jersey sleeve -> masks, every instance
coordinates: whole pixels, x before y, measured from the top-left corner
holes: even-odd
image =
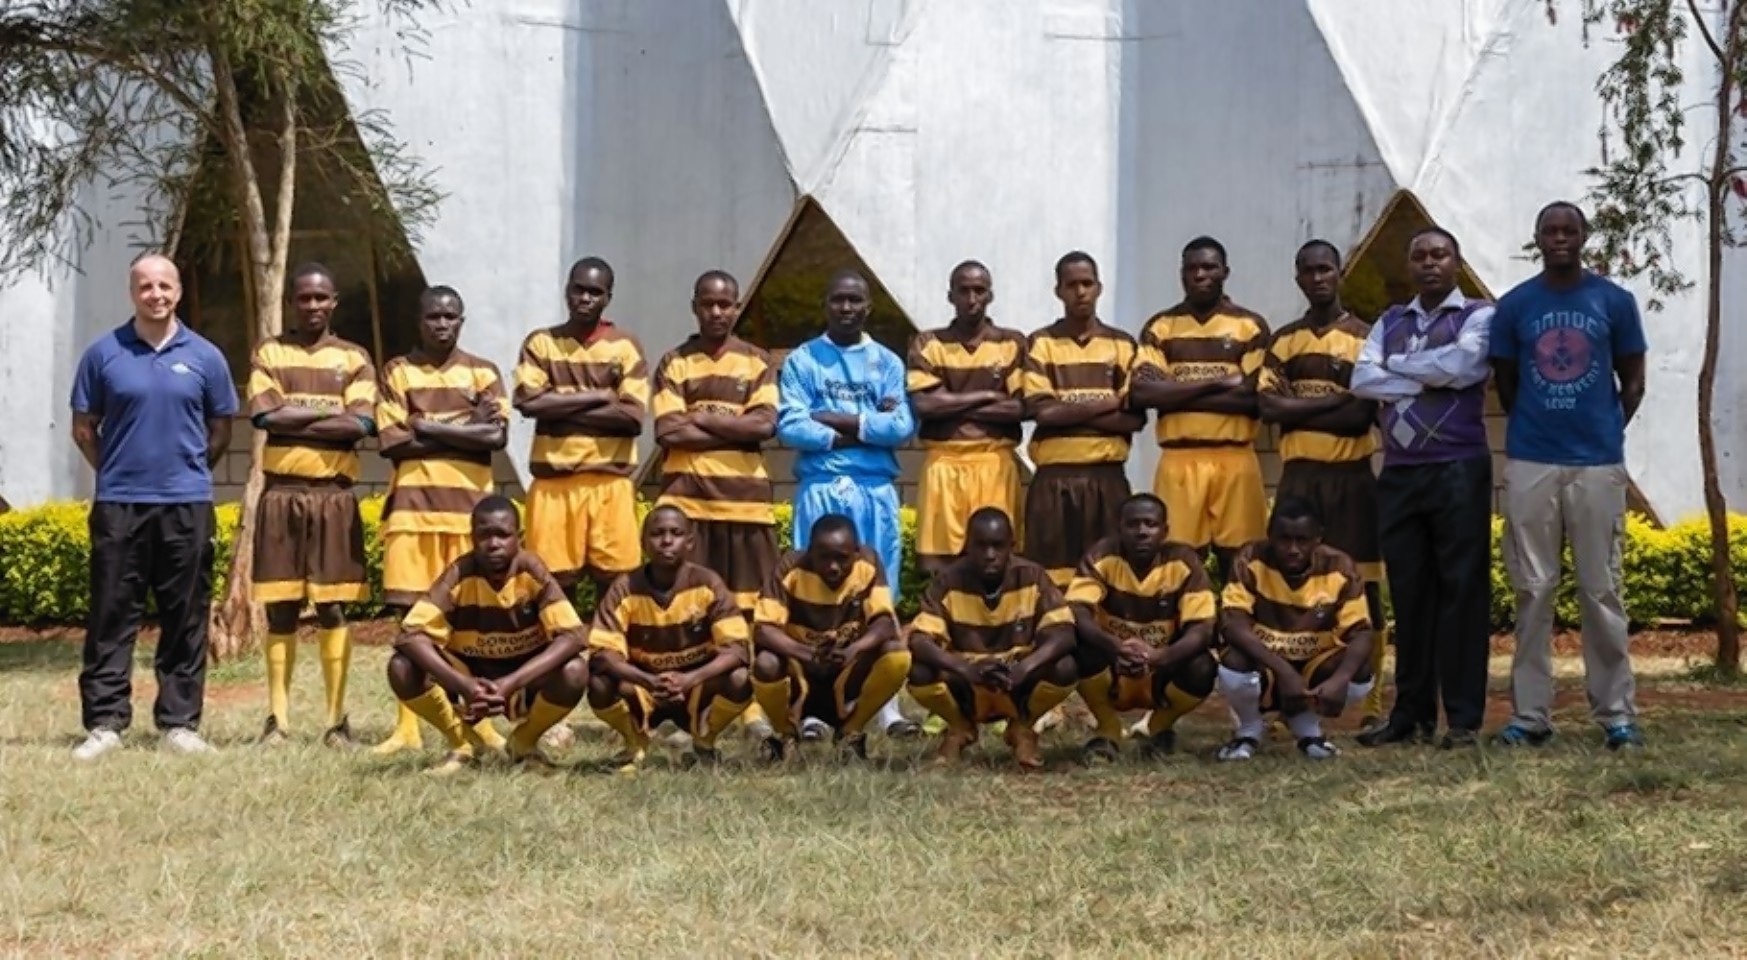
[[[1051,375],[1052,367],[1043,338],[1033,336],[1025,345],[1021,367],[1021,386],[1023,397],[1028,400],[1054,399],[1057,395]]]
[[[618,385],[618,398],[620,402],[630,404],[636,407],[639,417],[645,415],[650,404],[651,390],[649,373],[641,345],[636,338],[627,334],[624,339],[631,355],[625,365],[624,374]]]
[[[346,414],[358,418],[369,427],[374,428],[378,395],[376,372],[372,359],[360,348],[354,353],[353,366],[342,392],[342,405]]]
[[[1074,626],[1074,618],[1061,592],[1047,576],[1040,571],[1037,584],[1038,594],[1037,606],[1034,612],[1036,620],[1033,636],[1040,636],[1047,631],[1058,629],[1072,630]]]
[[[1287,362],[1291,359],[1289,342],[1291,334],[1283,336],[1277,335],[1272,338],[1265,353],[1261,370],[1257,380],[1257,391],[1275,396],[1290,397],[1294,395],[1294,390],[1286,371]]]
[[[628,655],[628,643],[625,630],[623,609],[630,593],[628,576],[622,576],[614,582],[598,605],[591,625],[587,643],[588,649],[592,651],[611,652],[623,657]]]
[[[785,557],[767,579],[754,606],[754,620],[756,624],[769,625],[780,629],[789,623],[792,596],[789,588],[788,577],[794,566],[792,555]]]
[[[454,630],[449,618],[455,607],[455,592],[461,580],[462,564],[458,562],[449,565],[426,594],[417,600],[402,620],[399,643],[417,636],[423,636],[438,647],[448,647]]]
[[[102,356],[95,346],[83,353],[75,375],[71,396],[71,409],[76,413],[102,417],[105,409],[106,393],[102,374],[104,365]]]
[[[276,370],[267,358],[271,342],[259,345],[251,357],[251,366],[248,388],[247,412],[251,418],[259,417],[283,408],[286,404],[286,390],[278,378]]]
[[[653,392],[650,411],[656,436],[659,437],[674,429],[686,410],[683,387],[675,371],[680,362],[676,353],[670,352],[659,361],[652,386]]]
[[[762,367],[753,385],[744,409],[745,414],[768,411],[774,416],[778,401],[777,369],[771,357],[761,354]]]
[[[907,391],[911,393],[925,392],[939,387],[943,384],[939,368],[930,355],[931,349],[936,342],[932,336],[922,335],[913,339],[909,348],[906,360],[907,373],[906,384]]]
[[[944,600],[946,591],[945,585],[940,577],[936,577],[922,597],[919,611],[911,626],[913,638],[924,638],[943,648],[950,647],[950,631],[946,617]]]
[[[1186,626],[1194,623],[1213,620],[1217,614],[1216,598],[1212,583],[1201,557],[1190,555],[1183,560],[1190,571],[1182,584],[1178,607],[1180,624]]]
[[[869,625],[878,617],[885,616],[896,618],[895,604],[893,594],[885,573],[877,557],[869,550],[872,573],[870,585],[861,603],[862,620]]]
[[[238,397],[228,361],[217,348],[208,343],[203,345],[203,389],[204,415],[210,419],[234,417],[238,411]]]
[[[552,389],[553,383],[549,364],[538,345],[545,337],[549,342],[550,336],[544,331],[536,331],[524,340],[516,367],[513,373],[514,381],[513,402],[519,405],[543,395]]]
[[[555,578],[544,564],[536,561],[529,564],[529,572],[539,584],[538,594],[535,600],[539,613],[540,622],[550,641],[556,642],[562,638],[577,637],[583,632],[584,626],[575,608]]]
[[[380,441],[380,448],[384,450],[391,449],[414,438],[410,428],[410,411],[402,371],[406,368],[402,360],[390,361],[383,373],[379,399],[376,406],[375,420]]]
[[[1337,601],[1336,630],[1343,637],[1351,635],[1354,631],[1370,628],[1369,609],[1364,590],[1364,581],[1351,562],[1347,561],[1341,567],[1343,582]]]
[[[1165,331],[1169,318],[1159,316],[1153,318],[1144,326],[1133,363],[1133,376],[1140,379],[1168,379],[1170,367],[1166,348]]]
[[[1251,337],[1244,346],[1244,350],[1239,359],[1240,372],[1249,382],[1252,387],[1258,388],[1270,353],[1271,340],[1269,327],[1265,320],[1259,316],[1249,316],[1249,320],[1253,328]]]
[[[711,587],[713,595],[706,615],[713,643],[717,648],[732,647],[748,647],[751,639],[747,623],[733,596],[719,578],[714,578]]]
[[[508,424],[510,410],[509,399],[501,373],[496,365],[488,361],[482,361],[475,374],[476,390],[487,402],[496,422]]]
[[[1108,586],[1097,566],[1098,557],[1089,552],[1080,562],[1069,585],[1065,598],[1066,602],[1071,605],[1082,605],[1095,609],[1106,599]]]
[[[1027,351],[1027,343],[1024,337],[1016,333],[1011,336],[1016,348],[1013,361],[1003,380],[1003,388],[1010,397],[1022,400],[1024,393],[1024,370]]]
[[[1519,347],[1516,330],[1516,319],[1519,312],[1517,296],[1506,295],[1495,304],[1490,324],[1490,331],[1488,345],[1488,356],[1492,359],[1515,361],[1519,359]]]
[[[1254,615],[1256,600],[1254,574],[1250,565],[1250,553],[1246,550],[1238,554],[1231,565],[1231,575],[1221,595],[1221,605],[1224,609],[1237,610]]]
[[[1630,292],[1616,285],[1612,291],[1613,299],[1609,316],[1611,340],[1611,350],[1615,358],[1646,354],[1648,346],[1640,312],[1635,298]],[[1494,343],[1498,339],[1495,332]]]

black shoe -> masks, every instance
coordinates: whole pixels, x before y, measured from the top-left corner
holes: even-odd
[[[1447,731],[1437,745],[1440,750],[1468,749],[1478,746],[1479,740],[1478,734],[1475,730],[1452,729]]]
[[[1173,754],[1176,749],[1176,730],[1168,729],[1147,738],[1142,748],[1142,756],[1148,759],[1159,759]]]
[[[1356,737],[1356,742],[1365,747],[1374,747],[1415,741],[1421,738],[1422,734],[1418,726],[1410,722],[1402,722],[1393,720],[1373,730],[1363,733]]]
[[[1081,756],[1082,763],[1087,766],[1093,766],[1115,762],[1119,757],[1119,749],[1116,743],[1108,738],[1095,736],[1082,747]]]

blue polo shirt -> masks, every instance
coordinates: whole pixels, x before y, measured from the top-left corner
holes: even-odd
[[[83,354],[75,376],[71,400],[73,412],[98,416],[100,456],[96,482],[96,501],[159,504],[212,501],[212,479],[206,456],[208,439],[207,420],[234,416],[238,409],[237,393],[224,356],[212,343],[179,323],[175,334],[157,351],[136,334],[131,319],[92,344]]]

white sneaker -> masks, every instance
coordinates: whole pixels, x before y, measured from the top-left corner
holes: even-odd
[[[760,742],[765,742],[777,736],[772,724],[766,719],[760,719],[754,722],[746,724],[746,734],[748,738]]]
[[[831,733],[831,728],[822,720],[812,717],[803,718],[800,728],[800,739],[809,742],[815,742],[827,739]]]
[[[86,739],[72,750],[72,755],[75,760],[81,762],[92,762],[110,752],[120,749],[123,745],[123,740],[117,732],[104,728],[90,730]]]
[[[163,735],[162,748],[168,752],[184,755],[196,755],[213,753],[217,751],[193,729],[185,728],[172,728]]]

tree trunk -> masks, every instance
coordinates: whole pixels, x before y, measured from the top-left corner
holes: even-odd
[[[280,168],[273,223],[268,221],[258,173],[236,89],[233,68],[221,51],[213,56],[215,89],[227,130],[225,140],[233,175],[233,185],[247,243],[247,260],[254,287],[252,347],[282,332],[284,286],[295,191],[297,112],[297,91],[285,82],[270,84],[279,106],[275,138]],[[214,661],[232,659],[252,651],[259,643],[261,614],[252,594],[253,550],[259,497],[264,484],[262,461],[266,434],[256,429],[251,446],[250,466],[224,600],[212,612],[209,650]]]
[[[1718,640],[1715,663],[1721,672],[1732,675],[1740,670],[1740,631],[1738,593],[1731,561],[1726,502],[1720,483],[1713,419],[1715,384],[1722,332],[1722,275],[1727,211],[1726,198],[1730,185],[1726,171],[1730,165],[1736,87],[1734,69],[1742,54],[1745,4],[1735,4],[1729,10],[1724,41],[1725,54],[1716,106],[1718,123],[1707,210],[1709,276],[1706,332],[1698,384],[1697,414],[1704,498],[1711,536],[1713,584]]]

